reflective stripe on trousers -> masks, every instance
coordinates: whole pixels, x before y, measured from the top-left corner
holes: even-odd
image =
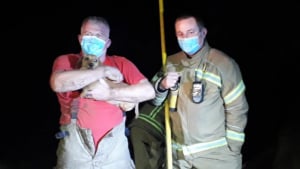
[[[186,145],[182,145],[178,143],[174,142],[172,143],[172,147],[177,150],[182,152],[184,156],[188,156],[193,154],[196,153],[207,150],[223,146],[228,144],[227,143],[226,138],[222,138],[220,139],[208,142],[202,143],[193,144],[188,146]]]
[[[228,144],[226,138],[222,138],[220,139],[203,143],[199,143],[191,145],[181,145],[177,143],[172,143],[173,149],[173,169],[189,169],[193,168],[202,169],[242,169],[242,154],[234,152],[229,149]]]

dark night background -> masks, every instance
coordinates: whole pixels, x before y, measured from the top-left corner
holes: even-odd
[[[52,1],[42,1],[30,4],[12,2],[6,6],[1,6],[9,12],[1,16],[2,22],[1,40],[2,52],[2,101],[1,120],[0,169],[51,169],[55,163],[55,153],[58,141],[53,136],[58,130],[59,108],[55,93],[51,91],[49,84],[52,63],[57,56],[65,53],[78,52],[80,48],[77,37],[82,19],[89,15],[95,15],[104,16],[110,22],[112,45],[107,53],[127,56],[149,79],[161,66],[162,62],[159,15],[159,1],[145,1],[129,2],[112,0],[107,3],[92,1],[77,1],[67,5]],[[243,148],[244,169],[300,169],[300,136],[298,118],[299,110],[295,108],[299,101],[298,75],[300,64],[296,61],[299,54],[295,52],[299,47],[299,13],[300,7],[296,2],[282,1],[276,2],[252,1],[241,1],[235,2],[216,0],[211,1],[193,0],[178,1],[164,0],[164,19],[167,55],[179,51],[174,32],[174,20],[177,15],[183,12],[188,12],[203,17],[208,29],[207,39],[210,45],[227,53],[237,61],[241,69],[247,89],[247,96],[250,107],[248,124],[246,130],[246,141]]]

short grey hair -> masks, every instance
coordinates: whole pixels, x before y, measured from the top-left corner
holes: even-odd
[[[105,18],[98,16],[89,16],[85,18],[84,18],[81,24],[81,30],[83,27],[87,22],[91,22],[97,24],[102,24],[106,26],[108,30],[110,30],[110,26],[108,22]]]

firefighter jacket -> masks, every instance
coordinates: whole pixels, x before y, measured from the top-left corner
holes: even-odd
[[[219,50],[211,48],[206,41],[204,45],[194,56],[190,58],[182,51],[167,57],[167,70],[178,71],[181,75],[179,86],[177,100],[177,110],[170,113],[172,134],[172,147],[182,152],[186,159],[188,156],[196,157],[202,151],[217,148],[215,147],[228,146],[234,152],[240,154],[241,148],[244,142],[245,136],[244,131],[247,121],[248,105],[245,94],[245,86],[238,64],[226,54]],[[203,101],[200,103],[195,103],[192,98],[193,94],[193,83],[196,81],[203,83]],[[158,90],[158,85],[162,77],[155,82],[156,97],[152,102],[156,105],[162,104],[164,97],[170,97],[169,91],[162,92]]]

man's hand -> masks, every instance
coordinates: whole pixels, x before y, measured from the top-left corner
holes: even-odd
[[[181,75],[177,72],[168,72],[164,78],[162,80],[159,87],[164,90],[168,89],[175,86],[178,81],[178,80],[180,76]]]
[[[82,91],[81,96],[82,97],[91,99],[100,100],[104,100],[106,101],[111,99],[110,96],[111,96],[110,91],[111,93],[111,89],[107,83],[104,79],[99,79],[91,84]]]
[[[104,77],[108,78],[110,80],[114,81],[116,83],[121,83],[119,82],[123,81],[123,76],[122,74],[117,68],[109,66],[105,66],[104,71]]]

